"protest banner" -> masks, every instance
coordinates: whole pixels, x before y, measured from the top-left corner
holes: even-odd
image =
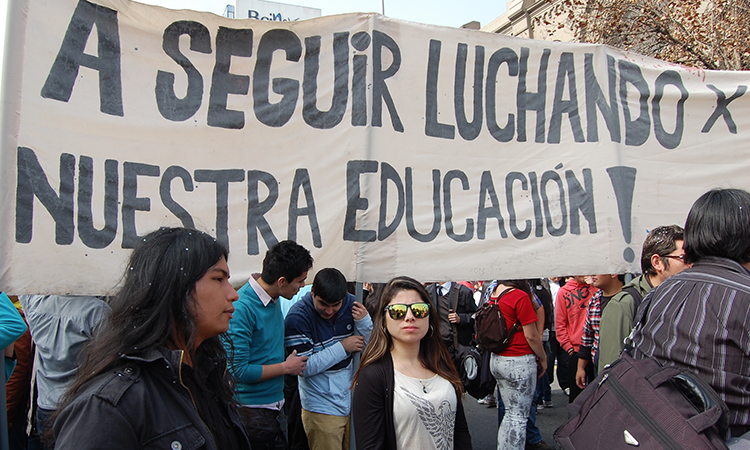
[[[11,0],[3,90],[0,196],[0,288],[12,293],[108,293],[118,283],[131,248],[148,232],[162,226],[188,226],[207,231],[229,247],[233,279],[241,281],[260,268],[267,247],[290,238],[310,249],[317,269],[336,266],[351,280],[381,282],[405,274],[424,281],[530,277],[640,271],[640,246],[649,228],[683,222],[691,204],[702,192],[715,187],[749,188],[747,145],[750,122],[747,72],[714,72],[680,66],[599,45],[536,41],[394,20],[375,14],[354,14],[291,22],[233,20],[194,11],[175,11],[123,0]]]

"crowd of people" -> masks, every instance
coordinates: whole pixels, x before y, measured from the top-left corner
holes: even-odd
[[[237,291],[230,284],[229,251],[207,233],[185,228],[164,228],[147,235],[132,252],[119,292],[110,298],[49,295],[20,296],[15,306],[5,294],[0,295],[0,347],[5,348],[7,419],[0,428],[0,439],[8,440],[11,450],[114,448],[347,450],[353,441],[358,449],[472,449],[472,441],[463,405],[468,401],[462,376],[461,349],[474,345],[474,312],[485,303],[497,303],[511,333],[508,346],[489,358],[489,369],[497,384],[496,394],[479,402],[498,405],[497,449],[548,449],[535,426],[536,409],[553,407],[549,388],[555,378],[572,403],[594,378],[625,351],[690,370],[707,381],[727,404],[732,437],[750,432],[750,230],[750,192],[734,189],[715,189],[701,196],[690,209],[685,226],[669,225],[651,228],[642,246],[640,275],[600,274],[543,279],[424,283],[403,275],[383,284],[367,284],[359,302],[352,286],[337,268],[321,268],[309,285],[306,281],[314,261],[309,251],[293,241],[282,241],[267,250],[261,270]]]

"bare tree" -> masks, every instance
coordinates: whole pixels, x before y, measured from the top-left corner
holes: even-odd
[[[734,70],[750,70],[750,0],[545,0],[553,4],[548,13],[537,18],[538,23],[547,26],[570,27],[579,42],[602,43],[676,63],[707,69]]]

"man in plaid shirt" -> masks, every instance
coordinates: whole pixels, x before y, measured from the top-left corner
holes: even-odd
[[[624,283],[624,275],[605,274],[592,276],[591,284],[600,289],[590,301],[578,355],[578,364],[575,381],[577,386],[584,389],[588,382],[596,376],[595,370],[598,359],[599,332],[602,312],[611,298],[621,291]]]

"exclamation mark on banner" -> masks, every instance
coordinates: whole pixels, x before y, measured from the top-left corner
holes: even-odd
[[[630,245],[632,236],[632,203],[637,170],[635,168],[622,166],[607,168],[615,193],[623,235],[626,243]],[[635,258],[635,254],[632,248],[628,247],[623,251],[623,258],[628,262],[633,262]]]

